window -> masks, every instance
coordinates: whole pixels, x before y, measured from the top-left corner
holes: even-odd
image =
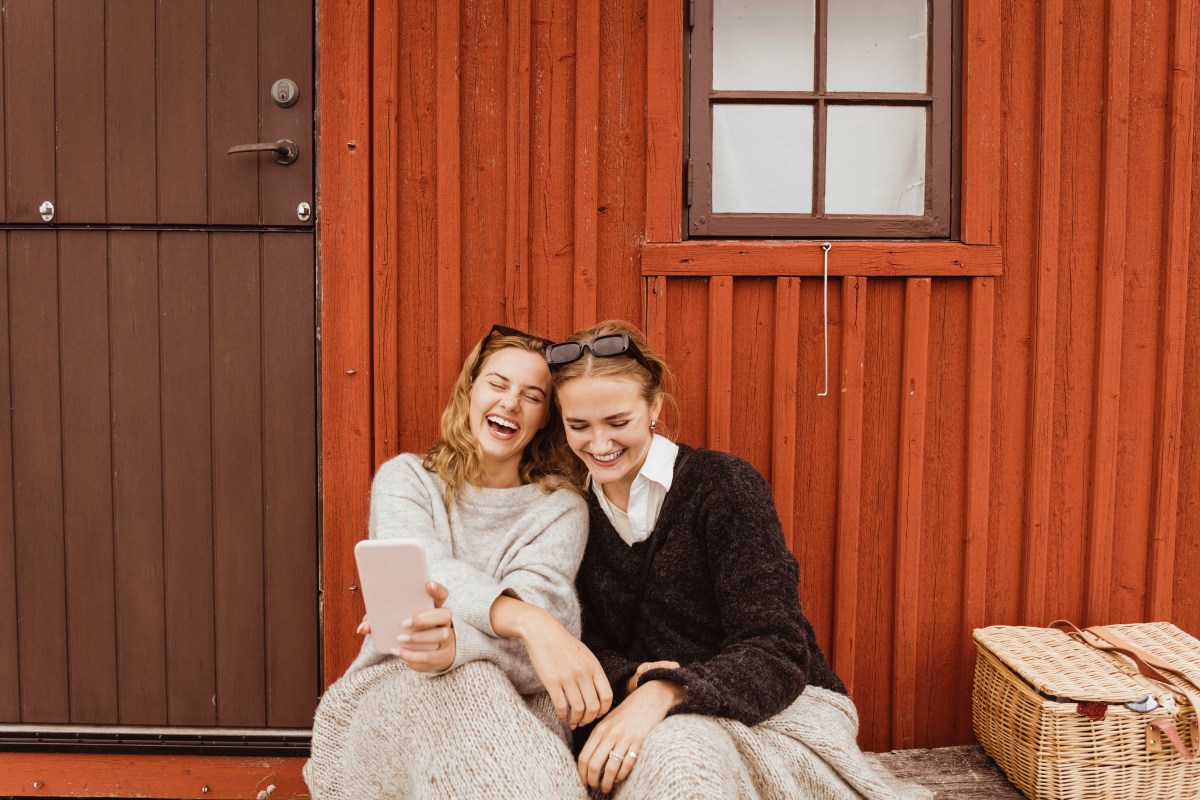
[[[954,0],[696,0],[691,11],[686,230],[690,237],[767,237],[945,238],[951,235],[954,158]]]

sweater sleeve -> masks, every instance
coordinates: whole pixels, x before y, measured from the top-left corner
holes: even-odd
[[[789,706],[807,685],[812,643],[798,600],[798,564],[786,547],[769,488],[759,473],[749,463],[725,454],[713,466],[712,487],[696,522],[704,526],[703,534],[716,599],[725,636],[724,646],[716,656],[689,664],[677,670],[650,670],[639,679],[639,684],[662,677],[687,686],[686,698],[671,713],[694,713],[732,718],[751,726]]]
[[[372,539],[407,537],[420,540],[424,546],[431,579],[446,587],[451,599],[447,602],[455,614],[455,624],[467,623],[489,636],[495,636],[490,623],[490,607],[503,589],[496,578],[454,557],[449,536],[450,523],[442,502],[439,489],[428,477],[416,456],[402,455],[387,462],[379,469],[372,483],[369,520],[369,534]]]
[[[623,694],[626,681],[635,673],[638,663],[626,657],[608,637],[604,635],[598,624],[588,624],[585,618],[582,641],[592,652],[599,662],[616,697],[620,698]]]

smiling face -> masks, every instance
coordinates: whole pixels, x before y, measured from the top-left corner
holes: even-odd
[[[540,428],[546,424],[550,406],[551,377],[546,362],[540,354],[511,347],[496,351],[486,359],[472,385],[469,396],[469,423],[471,432],[480,444],[484,457],[484,485],[499,481],[499,485],[516,485],[519,465],[525,449]]]
[[[583,376],[563,382],[558,391],[569,446],[587,467],[594,481],[604,486],[606,497],[619,503],[628,497],[629,490],[647,456],[653,435],[650,428],[651,421],[658,417],[662,404],[662,395],[649,404],[644,398],[642,384],[633,378],[618,376]]]

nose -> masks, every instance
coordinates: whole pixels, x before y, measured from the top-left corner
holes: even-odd
[[[590,448],[592,453],[597,454],[603,454],[607,452],[611,444],[611,439],[607,431],[595,430],[590,438]]]
[[[519,406],[521,396],[519,391],[515,390],[510,390],[502,395],[500,402],[502,407],[506,409],[516,410]]]

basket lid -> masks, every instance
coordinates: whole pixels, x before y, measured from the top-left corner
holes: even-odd
[[[1137,674],[1136,668],[1122,664],[1117,657],[1107,655],[1057,629],[1019,626],[992,626],[973,631],[975,641],[1024,679],[1036,690],[1050,697],[1082,701],[1125,703],[1136,699],[1148,691],[1148,681]]]

